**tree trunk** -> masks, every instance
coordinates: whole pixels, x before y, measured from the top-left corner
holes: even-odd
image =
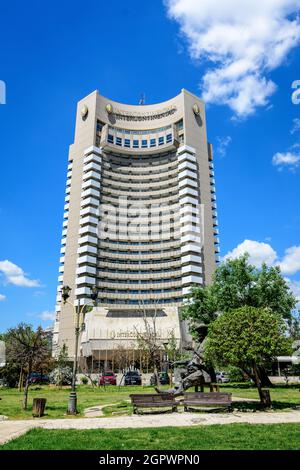
[[[206,369],[208,369],[209,374],[211,378],[211,382],[214,383],[216,383],[217,382],[215,369],[211,366],[210,366]]]
[[[265,407],[270,407],[271,405],[271,400],[269,390],[265,390],[263,389],[259,373],[258,368],[258,367],[254,362],[253,367],[254,374],[255,376],[256,384],[258,391],[261,405]]]
[[[260,379],[261,385],[262,387],[266,387],[270,388],[274,386],[273,385],[269,378],[265,369],[263,366],[257,366],[257,371]]]
[[[18,390],[20,392],[22,391],[23,381],[23,367],[21,366],[20,374],[19,375]]]
[[[29,381],[30,375],[32,371],[32,365],[30,362],[28,369],[28,373],[26,379],[25,387],[24,389],[23,406],[23,410],[27,410],[28,399]]]

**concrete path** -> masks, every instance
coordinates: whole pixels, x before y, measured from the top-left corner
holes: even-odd
[[[42,420],[44,419],[17,421],[4,421],[0,422],[0,445],[23,434],[32,428],[55,429],[101,429],[124,428],[141,428],[154,427],[177,426],[189,426],[240,423],[261,424],[300,423],[300,411],[294,411],[290,412],[274,412],[222,413],[177,413],[150,415],[141,415],[100,418],[56,419]]]

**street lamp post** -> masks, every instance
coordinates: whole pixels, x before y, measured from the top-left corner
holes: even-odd
[[[64,304],[68,303],[73,307],[76,321],[75,326],[75,336],[74,355],[74,359],[72,377],[71,390],[68,403],[67,414],[72,415],[77,414],[77,402],[76,381],[78,358],[78,348],[79,342],[80,330],[84,331],[83,330],[85,326],[84,317],[80,326],[80,321],[81,315],[85,313],[84,310],[89,304],[84,304],[80,307],[80,301],[78,298],[78,302],[75,306],[67,300],[70,296],[71,288],[68,286],[62,286],[62,298]],[[98,295],[98,290],[97,286],[91,287],[91,299],[96,307]]]

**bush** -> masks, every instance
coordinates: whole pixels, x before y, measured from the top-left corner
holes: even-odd
[[[81,377],[81,382],[83,385],[87,385],[88,383],[88,378],[86,377]]]
[[[15,365],[7,364],[7,365],[1,368],[0,369],[0,380],[2,388],[3,386],[12,388],[18,386],[19,377],[20,373],[20,367]]]
[[[51,385],[52,384],[54,384],[59,386],[66,385],[71,385],[72,381],[72,369],[68,366],[64,366],[66,367],[58,368],[54,369],[49,375]]]
[[[229,366],[231,367],[228,367],[228,373],[230,381],[231,382],[243,382],[244,380],[244,375],[241,369],[237,367],[233,366]]]

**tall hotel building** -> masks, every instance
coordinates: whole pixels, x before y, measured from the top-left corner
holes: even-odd
[[[212,146],[207,142],[205,104],[196,96],[183,89],[178,96],[159,104],[134,106],[115,102],[100,95],[96,90],[78,103],[74,144],[70,147],[64,212],[56,320],[54,330],[54,348],[56,353],[65,342],[71,357],[74,353],[74,312],[71,305],[60,302],[60,291],[63,284],[72,288],[70,302],[90,303],[90,288],[95,285],[99,287],[98,305],[86,314],[84,331],[80,335],[80,355],[98,360],[110,359],[117,348],[132,350],[138,348],[137,334],[145,329],[145,317],[155,319],[157,334],[163,344],[172,336],[183,348],[190,339],[185,325],[179,318],[184,299],[193,284],[204,285],[211,281],[219,250]]]

